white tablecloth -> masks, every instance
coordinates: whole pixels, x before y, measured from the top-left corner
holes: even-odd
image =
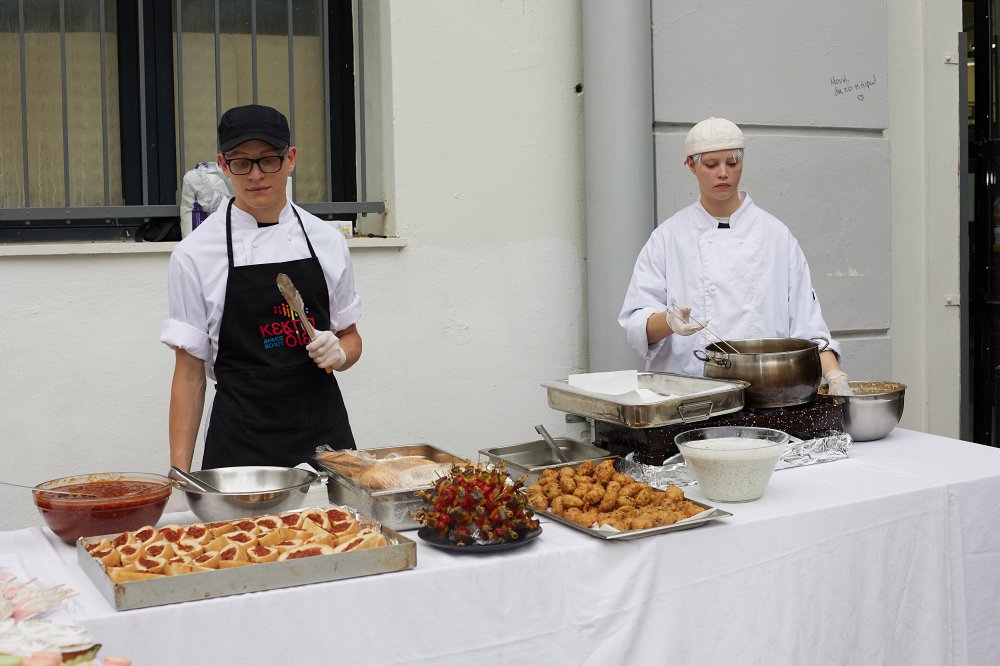
[[[427,664],[458,663],[645,664],[1000,664],[1000,450],[899,429],[882,441],[856,444],[849,460],[776,472],[761,501],[723,506],[735,515],[701,527],[628,542],[606,542],[547,521],[541,537],[522,548],[487,555],[459,554],[437,550],[418,541],[417,567],[411,571],[129,611],[115,612],[78,568],[74,550],[39,528],[0,533],[0,569],[74,587],[81,595],[65,603],[59,615],[85,624],[104,646],[101,655],[130,655],[137,666],[165,664]],[[170,514],[162,522],[193,522],[192,514]]]

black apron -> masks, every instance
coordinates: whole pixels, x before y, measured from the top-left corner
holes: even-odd
[[[318,445],[326,444],[336,449],[356,448],[341,391],[334,375],[317,366],[304,349],[309,339],[276,287],[276,274],[287,273],[302,296],[312,323],[318,331],[330,329],[329,295],[323,271],[296,209],[292,208],[309,246],[310,258],[269,264],[234,266],[231,224],[232,199],[227,207],[226,224],[229,270],[215,366],[216,394],[206,438],[202,468],[254,465],[293,466],[309,460]]]

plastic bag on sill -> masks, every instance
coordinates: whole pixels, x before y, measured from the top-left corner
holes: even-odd
[[[186,236],[233,194],[232,185],[216,162],[201,162],[185,174],[182,183],[180,210],[180,225],[182,237]]]

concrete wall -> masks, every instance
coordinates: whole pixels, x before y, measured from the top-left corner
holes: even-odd
[[[364,313],[359,326],[366,342],[362,362],[341,377],[357,440],[363,448],[425,441],[473,459],[480,448],[537,439],[533,426],[541,422],[555,434],[576,434],[548,404],[539,383],[583,369],[586,336],[581,98],[573,87],[582,80],[579,6],[570,0],[485,3],[366,2],[369,49],[381,49],[367,63],[370,103],[380,109],[371,119],[373,199],[386,198],[390,224],[406,242],[405,248],[356,248],[352,253]],[[173,354],[157,340],[165,310],[167,248],[126,246],[127,254],[24,256],[35,249],[0,247],[0,309],[7,314],[0,375],[5,391],[0,417],[0,479],[33,484],[65,474],[107,470],[167,471],[167,410]],[[0,530],[41,523],[27,491],[1,488]]]

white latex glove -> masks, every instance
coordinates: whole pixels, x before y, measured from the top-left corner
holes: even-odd
[[[827,394],[837,396],[853,396],[854,393],[848,382],[848,376],[843,370],[832,370],[823,376],[828,385]]]
[[[347,356],[335,334],[331,331],[317,332],[316,338],[305,347],[309,355],[320,368],[327,369],[338,369],[346,362]]]
[[[688,336],[702,329],[707,323],[698,323],[689,321],[692,306],[677,306],[672,309],[667,311],[667,323],[675,335]]]

